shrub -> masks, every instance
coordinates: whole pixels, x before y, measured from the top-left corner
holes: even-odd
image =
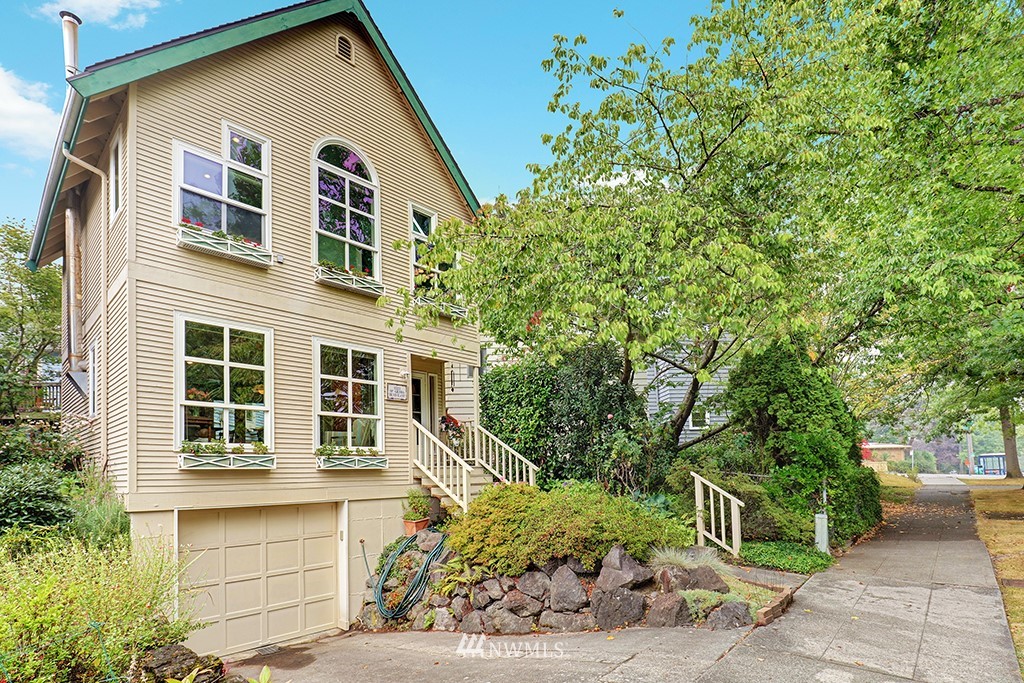
[[[429,517],[431,512],[431,505],[430,496],[421,488],[408,488],[406,501],[403,505],[403,519],[411,521],[418,521]]]
[[[691,569],[700,566],[707,566],[719,574],[725,573],[727,568],[716,549],[708,547],[679,548],[665,547],[654,548],[648,563],[652,569],[658,569],[666,567],[679,567],[685,569]]]
[[[485,426],[540,467],[540,485],[546,488],[568,479],[609,483],[615,481],[616,467],[624,461],[640,456],[629,436],[644,416],[643,400],[632,387],[620,382],[622,355],[612,346],[589,346],[567,354],[556,366],[537,356],[528,356],[515,363],[494,367],[481,377],[480,388],[481,419]],[[649,473],[640,472],[645,479]]]
[[[83,453],[72,438],[60,432],[59,428],[47,422],[39,423],[23,423],[12,426],[0,426],[0,468],[12,465],[35,462],[48,463],[61,470],[73,470],[81,464]]]
[[[111,482],[94,469],[87,469],[79,473],[70,495],[70,507],[73,513],[67,529],[72,535],[90,544],[100,546],[110,545],[126,538],[130,531],[130,519]]]
[[[813,514],[825,508],[829,515],[830,536],[833,545],[841,544],[868,531],[881,521],[881,493],[879,481],[871,469],[850,464],[825,472],[800,465],[790,465],[776,471],[766,485],[767,493],[777,500],[786,500],[786,508],[807,519],[813,519]],[[828,502],[824,504],[823,489],[828,493]]]
[[[594,568],[614,544],[622,544],[630,554],[641,561],[647,559],[653,546],[686,546],[693,543],[694,531],[686,522],[655,514],[627,497],[610,495],[594,484],[568,484],[547,492],[525,485],[500,485],[486,488],[470,505],[467,513],[453,523],[449,531],[449,545],[471,563],[486,565],[496,573],[517,576],[525,572],[531,564],[542,565],[552,558],[575,556],[588,568]]]
[[[0,651],[11,681],[44,681],[56,683],[109,680],[105,660],[108,656],[114,673],[123,678],[133,657],[150,648],[182,641],[197,625],[189,617],[189,607],[176,590],[180,567],[170,549],[161,547],[136,547],[133,551],[125,542],[101,550],[78,541],[55,537],[34,553],[17,558],[0,557]],[[102,625],[102,643],[92,627],[93,623]]]
[[[752,542],[741,545],[740,556],[741,560],[753,565],[804,574],[812,574],[826,569],[834,563],[834,558],[827,553],[823,553],[815,548],[788,542]]]
[[[63,476],[50,465],[36,462],[10,466],[0,469],[0,532],[15,525],[40,526],[54,526],[68,521],[73,516],[69,502],[63,491]]]
[[[917,467],[912,466],[909,461],[887,461],[887,471],[890,472],[904,474],[908,475],[911,480],[918,481],[918,475],[920,471]]]

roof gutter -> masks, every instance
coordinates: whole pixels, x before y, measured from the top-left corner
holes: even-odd
[[[88,100],[69,86],[61,122],[47,174],[26,265],[32,272],[37,270],[57,201],[58,194],[69,164],[64,155],[64,149],[73,149],[82,121]]]

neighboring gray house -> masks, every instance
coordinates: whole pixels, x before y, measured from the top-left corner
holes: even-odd
[[[653,365],[637,372],[634,383],[638,391],[647,395],[647,413],[649,417],[654,418],[660,415],[663,419],[668,419],[676,406],[682,403],[692,376],[662,361],[655,361]],[[700,388],[700,396],[683,431],[680,435],[680,444],[698,437],[708,429],[726,422],[728,418],[721,408],[708,405],[709,399],[723,392],[728,380],[729,368],[723,368],[714,373],[713,377]]]

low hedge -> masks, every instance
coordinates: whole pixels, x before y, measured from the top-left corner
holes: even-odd
[[[631,555],[641,561],[648,557],[653,546],[687,547],[694,542],[695,535],[689,520],[667,517],[625,497],[611,495],[595,484],[567,484],[548,491],[524,485],[498,485],[486,488],[470,505],[466,514],[449,526],[449,546],[472,564],[485,566],[495,573],[513,576],[522,575],[532,564],[539,566],[554,558],[577,557],[587,568],[595,568],[614,544],[622,544]]]
[[[749,564],[803,574],[812,574],[829,568],[834,562],[833,557],[814,548],[790,542],[751,542],[742,544],[740,552],[740,559]]]

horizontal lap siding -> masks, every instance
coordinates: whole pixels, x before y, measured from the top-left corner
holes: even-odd
[[[410,284],[411,262],[407,251],[395,252],[392,242],[409,239],[409,201],[437,210],[441,218],[472,218],[460,194],[373,48],[350,22],[332,19],[289,31],[155,76],[137,84],[135,141],[136,262],[129,275],[135,284],[136,489],[141,494],[253,490],[253,504],[259,504],[260,490],[403,486],[409,481],[409,402],[384,402],[386,471],[317,472],[314,463],[314,392],[312,338],[316,336],[385,350],[382,396],[387,382],[408,385],[409,354],[475,364],[478,357],[477,333],[467,327],[458,331],[459,345],[453,345],[451,324],[432,330],[405,329],[402,343],[386,325],[395,308],[377,306],[373,298],[327,287],[313,282],[311,158],[313,146],[322,137],[336,135],[360,147],[377,172],[380,185],[382,273],[389,294]],[[175,311],[198,313],[274,329],[274,436],[276,471],[178,471],[173,441],[174,426],[173,327]],[[272,249],[285,260],[265,270],[176,247],[177,217],[172,214],[173,188],[172,139],[220,153],[222,118],[272,140],[271,187]],[[345,30],[356,44],[356,66],[341,61],[334,52],[338,30]]]

